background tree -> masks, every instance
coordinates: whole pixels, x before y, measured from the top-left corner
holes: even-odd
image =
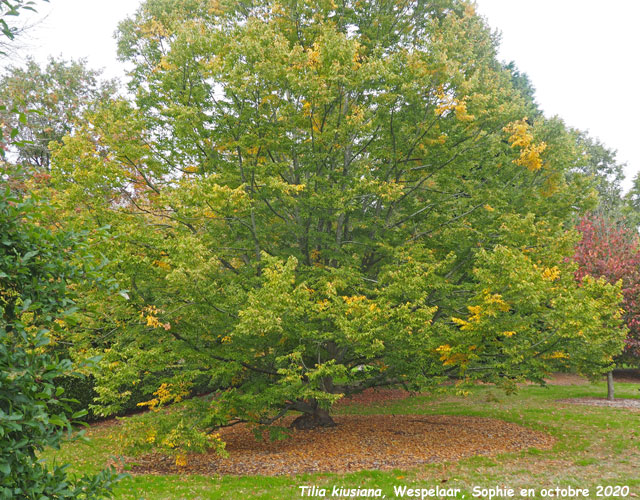
[[[504,69],[509,71],[511,74],[512,85],[520,93],[529,109],[527,111],[527,115],[530,119],[534,119],[543,117],[543,113],[535,99],[535,89],[528,75],[518,69],[515,61],[511,61],[504,65]]]
[[[637,362],[640,355],[640,245],[636,231],[631,230],[615,220],[599,214],[592,214],[581,219],[577,227],[582,237],[576,248],[574,258],[579,266],[576,276],[578,280],[583,280],[586,275],[605,278],[612,283],[620,281],[622,285],[623,301],[622,305],[624,321],[628,331],[625,341],[625,350],[618,359]],[[608,399],[614,399],[613,377],[611,370],[608,374]]]
[[[14,48],[16,36],[24,30],[16,25],[16,21],[23,10],[33,11],[37,2],[29,0],[2,0],[0,3],[0,59],[8,56],[10,50]],[[13,136],[19,132],[19,128],[7,126],[4,121],[0,121],[0,160],[4,159],[7,146],[12,140]],[[5,116],[13,114],[17,114],[22,117],[23,122],[27,117],[22,113],[1,101],[0,102],[0,114]]]
[[[585,133],[579,133],[577,143],[582,159],[576,171],[590,178],[598,197],[598,205],[589,214],[578,220],[576,229],[580,232],[581,239],[576,248],[575,258],[580,267],[576,276],[580,281],[587,275],[605,278],[613,284],[622,278],[624,299],[622,305],[626,325],[629,329],[625,353],[627,361],[634,349],[629,350],[629,344],[636,335],[637,326],[634,319],[637,313],[636,296],[638,292],[635,282],[639,276],[636,268],[638,256],[636,232],[628,229],[634,226],[634,216],[629,204],[623,197],[621,183],[624,176],[623,170],[625,166],[617,161],[616,151],[609,149],[596,139],[591,138]],[[609,400],[614,398],[613,371],[608,371],[607,376]]]
[[[599,201],[597,211],[611,218],[620,218],[624,215],[621,183],[624,178],[624,170],[625,164],[618,162],[616,151],[609,149],[598,140],[590,137],[585,133],[579,133],[577,142],[577,146],[581,152],[582,159],[576,171],[591,178],[593,182],[593,187],[597,192]]]
[[[532,104],[524,91],[513,86],[513,74],[496,61],[496,42],[471,5],[457,1],[392,3],[384,2],[272,2],[209,4],[188,0],[149,0],[119,28],[120,57],[133,64],[130,85],[136,101],[116,100],[106,103],[54,151],[52,170],[63,220],[74,226],[111,226],[112,243],[99,249],[112,260],[111,273],[128,291],[128,300],[88,290],[82,293],[88,305],[109,304],[102,314],[88,319],[90,328],[109,328],[109,336],[87,332],[77,348],[104,354],[99,389],[104,412],[116,411],[131,386],[162,382],[150,407],[181,399],[199,376],[222,389],[216,398],[190,400],[183,420],[153,436],[158,445],[173,450],[178,442],[218,446],[210,430],[239,422],[272,424],[292,409],[302,413],[295,426],[333,425],[328,409],[337,398],[372,387],[394,384],[417,390],[438,387],[451,377],[462,384],[482,379],[510,388],[525,378],[540,381],[560,364],[587,374],[601,373],[623,346],[618,309],[619,287],[589,278],[581,288],[572,277],[576,266],[565,262],[576,240],[568,225],[576,211],[594,206],[586,177],[575,172],[581,160],[575,149],[577,136],[560,121],[528,116]]]
[[[35,8],[38,3],[38,0],[2,0],[0,3],[0,37],[0,59],[8,56],[11,51],[15,49],[15,41],[18,36],[25,31],[25,27],[18,24],[17,20],[23,11],[28,11],[35,12]],[[41,0],[47,3],[48,0]]]
[[[628,226],[632,228],[636,232],[638,232],[640,225],[640,176],[636,174],[632,181],[632,185],[629,191],[624,195],[622,208],[622,212]]]
[[[115,93],[115,82],[99,82],[99,72],[88,69],[84,61],[67,61],[50,58],[47,64],[41,68],[33,59],[28,59],[24,67],[8,67],[0,81],[0,100],[6,107],[7,111],[0,114],[0,118],[6,126],[20,130],[13,138],[16,161],[26,167],[30,167],[41,171],[49,171],[49,142],[59,141],[66,135],[72,133],[75,119],[104,99]]]

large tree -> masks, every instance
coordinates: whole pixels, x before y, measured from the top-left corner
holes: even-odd
[[[175,429],[205,436],[213,428],[238,422],[272,423],[291,410],[302,412],[295,426],[333,425],[328,409],[339,397],[380,385],[401,385],[414,390],[436,387],[453,376],[460,384],[484,379],[510,388],[523,379],[540,380],[560,363],[591,375],[602,370],[623,345],[618,311],[619,289],[603,280],[576,285],[569,256],[576,238],[564,223],[592,203],[586,177],[577,174],[576,136],[559,121],[527,115],[533,109],[528,93],[514,86],[514,75],[496,61],[496,41],[469,4],[451,0],[426,2],[346,1],[221,2],[149,0],[119,28],[120,57],[132,64],[131,87],[136,101],[113,100],[88,117],[88,122],[56,149],[52,165],[61,205],[71,223],[112,227],[113,244],[102,249],[113,260],[112,273],[128,290],[129,300],[86,291],[94,322],[81,347],[87,354],[104,353],[100,392],[104,411],[114,411],[133,385],[162,382],[152,406],[182,398],[193,381],[205,375],[220,390],[214,399],[190,401],[194,414]],[[176,433],[169,434],[155,442],[176,445]]]

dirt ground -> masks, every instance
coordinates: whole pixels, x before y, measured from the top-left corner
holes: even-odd
[[[553,445],[554,439],[546,434],[496,419],[474,417],[407,415],[342,415],[334,417],[338,427],[316,429],[311,431],[293,431],[290,439],[272,442],[268,440],[257,442],[249,426],[236,426],[222,430],[222,436],[231,457],[223,459],[213,454],[188,455],[186,466],[178,467],[172,458],[156,454],[152,454],[127,460],[129,473],[162,474],[281,475],[320,472],[334,472],[341,473],[369,469],[387,470],[397,468],[406,468],[428,463],[459,459],[475,455],[491,455],[503,452],[512,452],[532,447],[547,449]]]
[[[587,379],[578,375],[562,373],[556,373],[546,379],[547,383],[551,385],[584,385],[590,383]],[[614,370],[614,382],[631,383],[635,383],[640,384],[640,370],[630,369],[620,369],[618,370]]]
[[[619,369],[614,371],[614,382],[619,382],[636,383],[640,384],[640,369]]]
[[[561,403],[618,408],[640,411],[640,399],[619,398],[609,401],[604,398],[585,397],[581,398],[561,399],[557,401]],[[580,376],[568,374],[555,374],[547,382],[552,385],[582,385],[589,382]],[[631,369],[614,370],[614,382],[633,383],[640,384],[640,371]]]
[[[640,399],[617,398],[612,401],[610,401],[604,398],[595,398],[586,397],[582,398],[578,398],[564,399],[556,400],[560,403],[576,404],[581,405],[597,406],[626,409],[640,411]]]

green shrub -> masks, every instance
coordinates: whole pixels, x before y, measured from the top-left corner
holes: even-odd
[[[81,258],[73,252],[78,240],[77,236],[60,231],[54,232],[32,221],[35,210],[44,209],[30,197],[25,197],[22,190],[10,187],[20,184],[15,182],[5,187],[0,198],[0,499],[80,498],[89,499],[110,496],[112,485],[120,477],[107,470],[93,477],[69,478],[64,465],[51,468],[37,459],[38,452],[47,447],[58,447],[63,436],[70,433],[72,420],[82,416],[83,412],[73,414],[63,398],[64,389],[56,384],[56,379],[71,369],[71,362],[67,359],[59,360],[48,347],[51,331],[56,328],[56,320],[60,320],[73,305],[72,297],[67,287],[67,281],[79,276],[84,270],[80,262],[70,262],[71,258]]]

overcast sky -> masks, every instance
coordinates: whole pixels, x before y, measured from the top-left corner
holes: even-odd
[[[500,57],[507,61],[514,60],[520,70],[527,73],[536,89],[537,101],[548,116],[559,115],[571,126],[586,130],[618,152],[618,158],[627,163],[625,188],[629,187],[632,178],[640,169],[640,130],[637,119],[640,115],[639,78],[637,51],[640,47],[640,30],[637,25],[640,14],[640,2],[635,0],[543,0],[477,0],[477,11],[487,19],[490,26],[502,33]],[[50,4],[40,4],[39,12],[47,17],[31,31],[27,52],[40,61],[45,61],[48,55],[62,55],[67,58],[85,57],[92,68],[104,68],[106,77],[124,76],[124,70],[115,58],[116,48],[113,33],[119,21],[135,11],[140,2],[135,0],[50,0]]]

